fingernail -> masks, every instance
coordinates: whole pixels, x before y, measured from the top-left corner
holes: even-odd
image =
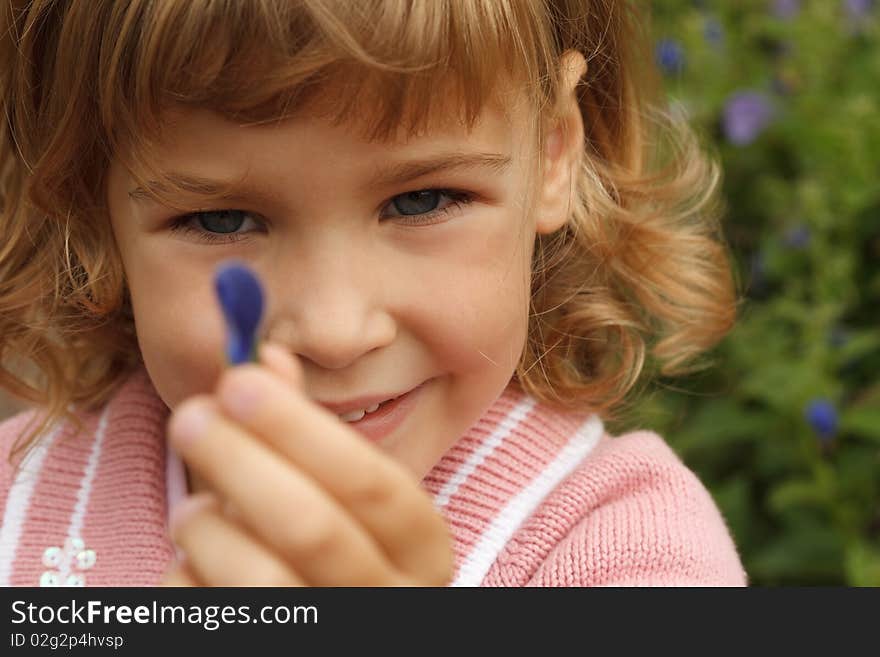
[[[172,439],[176,444],[181,445],[191,442],[203,435],[209,423],[215,415],[213,411],[205,402],[188,402],[178,408],[172,416],[169,426],[169,433]]]
[[[248,365],[239,368],[234,372],[228,372],[218,391],[218,396],[224,409],[234,419],[245,422],[251,419],[260,401],[265,394],[256,378],[261,373],[244,370],[255,366]],[[265,372],[260,376],[266,376]]]
[[[300,383],[300,372],[298,364],[286,349],[276,344],[270,343],[264,343],[260,345],[259,352],[260,358],[263,363],[282,377],[294,386],[298,387]]]

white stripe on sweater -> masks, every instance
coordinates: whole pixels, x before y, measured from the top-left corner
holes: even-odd
[[[111,405],[107,404],[104,409],[99,420],[89,456],[77,495],[77,499],[68,528],[67,535],[71,540],[80,540],[85,516],[98,463],[101,453],[108,423],[109,410]],[[76,551],[70,551],[65,554],[64,559],[59,568],[63,579],[71,572],[72,563],[76,556]]]
[[[450,478],[437,494],[434,501],[437,508],[441,508],[447,505],[461,485],[511,432],[533,408],[536,402],[533,398],[527,396],[515,406],[505,418],[500,421],[488,438],[481,443],[454,474]]]
[[[58,424],[45,437],[40,436],[20,465],[14,481],[8,493],[7,501],[0,531],[0,587],[9,587],[12,568],[18,545],[23,529],[29,504],[46,456],[64,425]]]
[[[571,473],[592,450],[603,434],[604,428],[598,416],[592,416],[580,428],[552,462],[547,466],[501,510],[483,534],[479,542],[465,558],[451,586],[479,586],[498,556],[519,527],[535,510],[552,490]]]

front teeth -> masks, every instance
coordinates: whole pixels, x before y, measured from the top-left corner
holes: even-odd
[[[366,412],[364,409],[359,411],[355,411],[339,416],[343,421],[350,422],[357,421],[361,419],[365,416]]]
[[[380,404],[377,403],[363,410],[355,411],[339,416],[343,421],[349,422],[353,422],[361,420],[365,415],[367,413],[371,413],[375,411],[379,408]]]

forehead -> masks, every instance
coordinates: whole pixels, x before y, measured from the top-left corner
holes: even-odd
[[[385,139],[371,138],[361,122],[335,122],[318,112],[301,112],[282,120],[257,123],[239,123],[209,109],[176,107],[168,110],[163,118],[163,138],[151,152],[150,165],[125,172],[126,166],[117,160],[111,166],[110,180],[114,190],[124,185],[132,201],[143,203],[159,202],[173,208],[181,198],[265,199],[267,204],[276,202],[283,188],[301,199],[325,194],[333,190],[366,194],[385,191],[434,173],[453,175],[457,184],[464,184],[473,176],[514,174],[511,184],[521,170],[527,177],[536,158],[531,157],[530,123],[526,112],[513,111],[514,101],[505,104],[487,103],[471,124],[445,116],[414,131],[401,127]]]
[[[457,118],[457,113],[435,111],[430,121],[413,131],[404,122],[384,138],[370,136],[370,117],[338,121],[314,105],[280,120],[244,123],[205,108],[172,107],[164,113],[162,137],[152,145],[150,166],[132,171],[135,180],[160,179],[163,172],[182,171],[217,177],[247,176],[249,171],[282,179],[294,175],[308,179],[319,168],[341,178],[349,174],[363,180],[384,171],[393,172],[395,163],[427,158],[460,157],[492,155],[518,161],[528,154],[534,125],[529,116],[526,99],[510,94],[487,101],[471,124]],[[175,184],[162,184],[166,188],[174,188]]]
[[[527,125],[525,121],[513,119],[506,113],[494,107],[485,107],[472,126],[453,120],[434,121],[418,130],[412,131],[401,127],[385,139],[371,138],[357,121],[337,123],[315,114],[299,114],[277,121],[256,124],[237,122],[208,109],[180,109],[169,112],[162,140],[157,143],[165,155],[196,150],[208,153],[230,148],[242,150],[269,149],[277,154],[294,155],[299,151],[320,155],[320,149],[325,149],[327,156],[341,150],[364,155],[376,152],[403,151],[431,148],[457,143],[479,148],[487,146],[511,146],[515,134],[521,137]]]

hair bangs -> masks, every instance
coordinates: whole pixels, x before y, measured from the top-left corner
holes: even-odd
[[[232,0],[171,0],[163,3],[135,2],[113,5],[101,49],[101,114],[112,153],[138,176],[162,177],[153,149],[163,138],[166,112],[176,108],[208,108],[242,125],[264,124],[308,112],[337,124],[350,124],[371,140],[405,139],[444,122],[459,122],[471,127],[487,103],[496,98],[499,82],[514,83],[534,107],[545,104],[555,53],[546,40],[542,17],[529,3],[437,0],[425,3],[262,0],[243,2]]]

